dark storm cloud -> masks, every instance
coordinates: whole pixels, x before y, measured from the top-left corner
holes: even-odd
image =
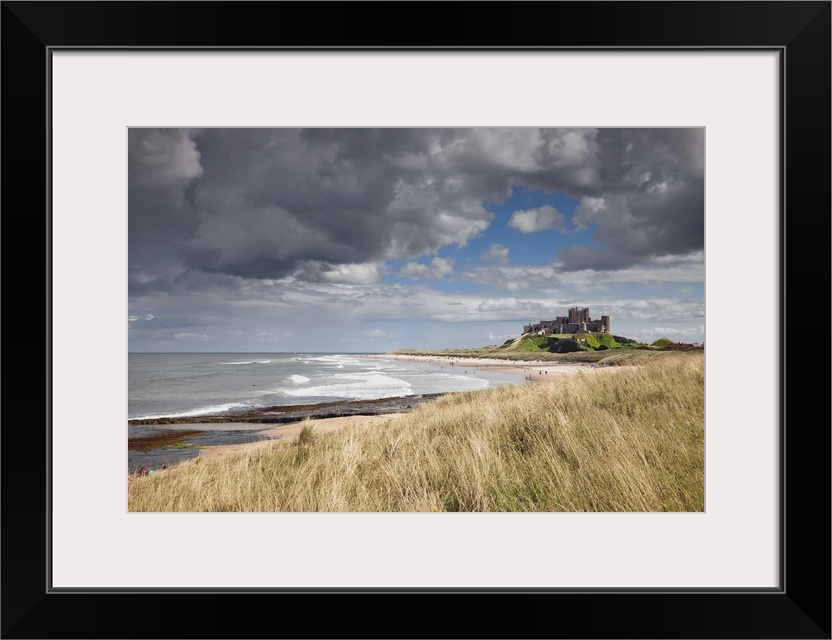
[[[175,264],[194,271],[258,279],[292,277],[313,282],[369,283],[375,280],[385,259],[408,261],[452,244],[463,244],[484,231],[494,219],[483,203],[504,200],[514,185],[563,192],[582,201],[572,225],[590,227],[602,248],[574,247],[558,257],[563,270],[624,268],[652,256],[684,253],[703,248],[703,129],[552,129],[516,128],[512,129],[280,129],[130,130],[129,137],[129,220],[131,269],[141,274],[131,291],[138,294],[158,277],[157,270]]]
[[[704,129],[611,129],[600,131],[596,139],[601,150],[598,169],[602,188],[584,196],[572,222],[577,228],[594,227],[596,240],[602,248],[574,246],[559,256],[562,268],[572,270],[587,268],[614,269],[628,267],[655,256],[688,254],[704,247]]]
[[[130,260],[133,265],[155,265],[159,263],[176,261],[177,256],[172,243],[189,238],[197,230],[198,220],[193,204],[192,182],[202,175],[201,155],[190,131],[178,130],[129,129],[128,134],[128,223]]]
[[[227,299],[232,299],[245,293],[244,285],[247,281],[240,277],[221,273],[212,273],[179,267],[164,270],[160,269],[154,272],[142,271],[130,266],[128,270],[128,282],[130,293],[136,295],[161,294],[175,296],[182,296],[196,290],[214,292]]]
[[[317,262],[331,271],[335,265],[358,264],[390,257],[410,259],[450,243],[463,243],[483,230],[493,216],[468,191],[446,181],[445,173],[431,166],[429,155],[432,141],[418,130],[243,130],[207,130],[198,137],[203,173],[193,192],[198,223],[192,235],[176,244],[180,254],[190,267],[251,277],[281,277],[295,273],[319,273],[302,266]]]
[[[557,264],[559,269],[569,271],[587,268],[604,269],[626,268],[654,256],[685,254],[704,248],[704,129],[700,128],[665,129],[548,129],[540,131],[530,155],[535,162],[532,167],[524,166],[516,175],[515,182],[546,191],[560,191],[582,200],[573,220],[575,229],[593,228],[596,247],[577,245],[559,254]]]

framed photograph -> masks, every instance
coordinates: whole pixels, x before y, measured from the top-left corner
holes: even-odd
[[[800,419],[807,408],[827,403],[828,379],[815,371],[814,353],[826,330],[830,225],[830,2],[684,3],[60,3],[4,2],[2,8],[5,246],[6,409],[3,437],[3,637],[344,637],[468,635],[486,637],[830,638],[830,439],[827,410]],[[684,162],[704,177],[704,252],[694,224],[684,234],[685,197],[681,197],[654,264],[669,270],[698,246],[705,367],[705,509],[483,513],[303,513],[150,508],[151,514],[128,509],[125,467],[129,324],[145,349],[158,335],[196,344],[210,338],[183,308],[167,307],[182,323],[155,329],[153,310],[128,307],[128,283],[159,282],[176,250],[195,266],[188,294],[210,304],[208,290],[224,277],[250,288],[246,276],[266,266],[271,279],[295,272],[355,295],[349,284],[380,281],[370,262],[349,261],[350,247],[320,249],[309,237],[334,237],[326,224],[299,230],[288,253],[250,232],[236,245],[221,212],[238,206],[219,181],[205,194],[188,187],[191,177],[213,165],[223,177],[259,168],[252,154],[268,143],[262,131],[317,138],[361,131],[351,154],[318,166],[313,190],[349,189],[349,177],[336,169],[365,152],[376,155],[363,166],[377,176],[381,151],[365,144],[368,130],[429,133],[439,130],[534,132],[574,189],[573,231],[622,194],[580,191],[592,179],[562,163],[594,144],[604,176],[622,172],[622,157],[602,150],[648,147],[654,162]],[[532,254],[534,232],[555,228],[569,204],[529,201],[512,209],[517,248],[496,239],[470,259],[504,265],[508,252]],[[487,134],[462,181],[497,180],[492,165],[519,171],[515,141]],[[527,328],[542,335],[609,329],[609,317],[578,306]],[[212,221],[175,249],[165,240],[190,200],[211,198]],[[395,266],[400,287],[454,267],[448,254],[420,260],[415,252]],[[283,194],[310,177],[298,167],[321,158],[290,152],[266,180]],[[319,620],[265,623],[253,606],[325,606]],[[356,603],[382,606],[407,623],[400,633],[368,620],[349,622]],[[502,612],[437,630],[467,604]],[[610,224],[620,256],[637,250],[637,235]],[[656,179],[632,163],[644,192],[686,187]],[[249,151],[226,137],[225,132],[247,132],[258,139]],[[128,199],[148,212],[144,226],[128,221]],[[648,277],[640,285],[678,306],[678,299]],[[20,374],[23,362],[45,362],[43,379]],[[448,187],[482,195],[488,189],[459,184],[437,171]],[[133,272],[127,254],[141,249],[147,269]],[[303,289],[310,308],[333,291]],[[822,292],[823,306],[796,296],[796,289]],[[365,335],[384,341],[387,327],[362,325]],[[404,24],[410,29],[379,32],[375,24]],[[242,317],[228,331],[256,329]],[[633,141],[617,131],[653,131]],[[396,239],[415,241],[425,224]],[[430,615],[412,615],[418,604],[431,604]],[[512,301],[492,296],[484,311]],[[466,199],[467,225],[479,219]],[[370,225],[361,242],[384,232]],[[350,206],[373,210],[364,196]],[[128,192],[151,184],[138,200]],[[156,304],[173,297],[160,287]],[[654,133],[687,132],[671,140]],[[171,270],[167,285],[182,286]],[[360,232],[360,212],[349,218]]]

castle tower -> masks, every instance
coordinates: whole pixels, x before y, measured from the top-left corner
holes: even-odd
[[[611,332],[611,325],[610,320],[611,320],[610,316],[606,315],[602,315],[601,318],[603,328],[603,332],[610,334]]]
[[[576,307],[569,309],[569,324],[574,323],[579,324],[589,322],[589,309],[585,308],[581,309],[581,308]]]

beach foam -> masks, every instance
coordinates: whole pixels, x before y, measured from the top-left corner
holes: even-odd
[[[300,389],[291,389],[283,391],[288,395],[298,397],[335,397],[362,400],[367,400],[388,397],[401,397],[413,394],[410,383],[396,378],[377,373],[352,373],[348,374],[338,374],[332,377],[339,382],[330,384],[307,387]]]

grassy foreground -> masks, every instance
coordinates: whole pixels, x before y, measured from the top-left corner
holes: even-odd
[[[280,441],[198,462],[189,461],[151,476],[130,478],[127,503],[130,511],[329,511],[333,512],[394,511],[420,512],[433,511],[704,511],[704,354],[695,353],[666,354],[633,367],[620,367],[543,382],[448,395],[386,424],[317,435],[312,421],[294,441]]]

